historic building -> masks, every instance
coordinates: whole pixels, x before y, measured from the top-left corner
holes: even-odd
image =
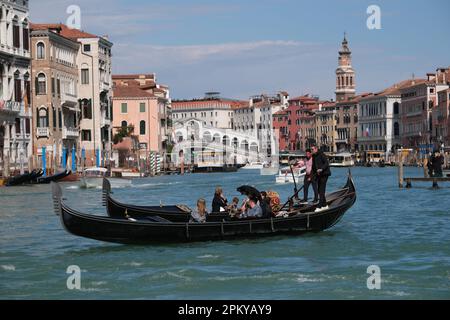
[[[167,86],[157,84],[155,74],[141,75],[113,75],[114,86],[113,91],[113,137],[122,128],[133,128],[132,134],[138,138],[139,146],[139,156],[143,159],[147,159],[151,152],[157,153],[163,155],[171,151],[169,147],[173,144],[172,137],[172,131],[173,127],[172,123],[171,102],[169,90]],[[124,161],[120,160],[115,164],[122,164]]]
[[[355,73],[352,64],[352,54],[347,42],[346,36],[344,36],[341,49],[339,52],[339,65],[336,71],[336,89],[335,93],[337,102],[348,100],[354,96],[356,91],[355,77]]]
[[[0,0],[0,169],[4,175],[10,175],[10,170],[18,170],[22,172],[29,167],[32,153],[32,141],[31,128],[32,114],[30,106],[31,93],[30,60],[28,1],[24,0],[19,1],[5,0]]]
[[[76,153],[79,149],[79,122],[80,110],[77,96],[79,79],[79,69],[77,63],[77,56],[80,44],[76,41],[63,37],[60,33],[62,28],[40,25],[31,25],[32,78],[34,83],[33,98],[33,111],[34,155],[38,158],[37,165],[42,166],[44,156],[49,159],[46,164],[54,169],[58,167],[69,168],[76,168],[77,163],[71,164],[72,158],[71,153]]]
[[[219,93],[215,92],[205,93],[205,97],[201,99],[181,100],[173,101],[172,103],[173,121],[183,121],[187,119],[196,119],[203,122],[203,124],[212,127],[223,129],[232,129],[234,126],[234,109],[246,104],[246,102],[236,100],[221,98]]]
[[[321,147],[324,152],[332,153],[337,152],[336,147],[336,142],[338,138],[336,129],[337,125],[337,119],[336,102],[326,102],[321,105],[319,110],[316,111],[315,115],[316,137],[316,143]]]
[[[437,69],[436,76],[435,80],[437,84],[441,84],[437,89],[437,100],[436,105],[433,109],[432,114],[432,124],[433,128],[432,133],[432,140],[435,145],[441,147],[443,146],[449,148],[450,146],[450,90],[448,87],[450,84],[450,67],[448,68],[441,68]]]
[[[419,80],[408,80],[397,83],[382,91],[366,97],[360,100],[359,116],[358,138],[359,148],[361,152],[372,151],[378,151],[385,152],[387,160],[390,153],[394,153],[402,144],[402,113],[401,109],[402,99],[401,90],[426,80]]]
[[[336,148],[337,152],[355,152],[359,150],[358,139],[358,124],[359,118],[358,113],[360,100],[371,95],[372,94],[366,93],[336,103],[336,129],[337,133],[336,144]]]
[[[448,88],[448,85],[437,82],[435,74],[428,74],[427,79],[415,80],[409,85],[400,90],[401,96],[401,124],[402,146],[410,148],[417,148],[421,145],[428,145],[433,143],[433,121],[432,114],[433,110],[437,105],[437,92]]]

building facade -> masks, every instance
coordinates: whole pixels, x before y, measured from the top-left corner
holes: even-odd
[[[170,153],[173,142],[172,140],[173,126],[172,101],[170,95],[170,90],[168,86],[157,83],[156,74],[152,73],[153,74],[139,74],[117,75],[113,75],[114,88],[121,88],[126,91],[126,87],[133,87],[143,91],[149,95],[151,103],[149,103],[149,111],[152,117],[156,117],[157,126],[152,127],[157,134],[149,139],[148,144],[149,150],[162,154],[166,153]]]
[[[32,143],[31,128],[32,114],[30,106],[31,93],[30,62],[29,23],[28,1],[24,0],[20,1],[0,0],[0,168],[4,176],[8,176],[11,170],[23,171],[30,167],[30,160],[32,153]]]
[[[337,119],[336,102],[325,102],[315,114],[316,138],[316,143],[321,147],[324,152],[332,153],[337,152],[336,147],[336,142],[338,138],[337,133]]]
[[[406,88],[419,82],[423,82],[425,80],[405,80],[394,85],[382,91],[366,97],[360,100],[359,115],[358,138],[359,147],[361,152],[372,151],[378,151],[385,152],[386,160],[388,159],[390,154],[394,154],[396,149],[402,147],[402,130],[403,126],[402,111],[402,98],[401,91]]]
[[[59,167],[76,169],[76,163],[71,164],[72,158],[69,154],[79,151],[79,121],[80,111],[78,100],[79,69],[77,63],[77,55],[80,47],[79,43],[60,35],[61,28],[40,27],[31,26],[32,77],[34,85],[33,96],[33,116],[34,154],[37,158],[37,164],[42,167],[43,161],[43,155],[47,158],[46,163],[49,168],[55,169]]]

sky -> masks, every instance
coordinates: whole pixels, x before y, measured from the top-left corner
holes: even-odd
[[[113,73],[156,73],[158,82],[170,86],[173,99],[199,98],[209,91],[219,91],[223,97],[247,100],[250,96],[264,93],[273,94],[281,90],[288,91],[291,96],[314,94],[325,100],[334,98],[335,84],[335,72],[338,61],[338,54],[345,31],[352,51],[358,93],[379,91],[395,83],[413,77],[420,78],[440,67],[450,67],[450,0],[369,0],[239,0],[151,0],[30,0],[30,19],[35,23],[66,23],[69,16],[66,12],[69,5],[78,5],[81,10],[81,30],[100,35],[108,35],[113,45]],[[366,11],[370,5],[378,5],[381,13],[381,29],[370,30],[367,26],[369,15]]]

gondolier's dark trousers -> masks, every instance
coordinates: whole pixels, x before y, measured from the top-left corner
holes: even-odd
[[[326,196],[325,198],[327,179],[328,181],[328,176],[318,176],[317,178],[319,197],[319,203],[318,207],[320,208],[328,206],[327,205]]]
[[[313,189],[314,193],[314,201],[315,203],[318,199],[318,189],[316,177],[306,175],[304,179],[304,196],[303,200],[306,201],[308,201],[308,196],[309,186],[311,185]],[[311,180],[308,179],[311,178]]]

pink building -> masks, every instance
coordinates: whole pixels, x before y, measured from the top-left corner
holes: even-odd
[[[161,114],[164,114],[164,109],[162,108],[158,97],[141,89],[137,86],[115,86],[113,92],[113,135],[117,133],[118,129],[122,127],[134,127],[133,135],[138,136],[138,138],[141,150],[149,152],[153,151],[160,153],[163,151],[163,142],[161,128]]]

